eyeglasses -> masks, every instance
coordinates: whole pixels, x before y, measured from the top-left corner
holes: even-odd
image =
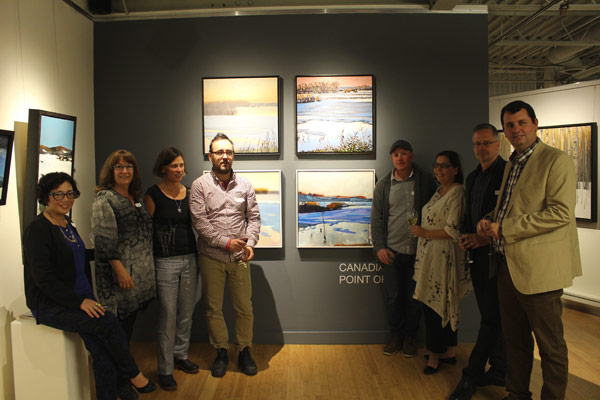
[[[80,192],[78,191],[69,191],[66,193],[61,192],[63,191],[60,191],[56,192],[52,192],[48,194],[51,196],[57,201],[64,200],[65,196],[69,199],[76,199],[80,197]]]
[[[445,169],[453,167],[452,164],[448,163],[433,163],[432,165],[434,169],[436,168],[440,168]]]
[[[118,164],[113,167],[113,168],[118,171],[121,171],[125,169],[130,170],[134,170],[135,166],[130,164],[126,165],[122,165]]]
[[[473,146],[476,147],[485,147],[489,146],[494,143],[499,141],[495,140],[497,141],[489,141],[477,142],[473,142]]]
[[[214,154],[219,157],[224,157],[222,156],[226,155],[229,157],[233,156],[234,152],[233,150],[218,150],[210,153]]]

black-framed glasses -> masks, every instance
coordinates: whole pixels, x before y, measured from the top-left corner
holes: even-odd
[[[477,142],[473,142],[473,146],[476,147],[485,147],[489,146],[494,143],[498,142],[498,140],[494,140],[496,141],[489,141]]]
[[[113,168],[118,171],[121,171],[125,169],[132,170],[135,168],[134,165],[130,164],[125,165],[117,164],[113,166]]]
[[[448,163],[433,163],[432,166],[434,169],[437,168],[447,169],[448,168],[453,167],[452,164]]]
[[[210,153],[217,155],[218,157],[222,157],[226,154],[229,158],[230,157],[234,155],[234,151],[232,150],[218,150]]]
[[[78,191],[69,191],[65,193],[61,191],[57,191],[59,192],[50,192],[49,195],[51,196],[57,201],[64,200],[65,196],[69,199],[76,199],[80,197],[80,192]]]

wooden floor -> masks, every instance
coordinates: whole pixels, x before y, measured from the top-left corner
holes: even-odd
[[[173,374],[180,388],[174,392],[167,392],[159,389],[154,393],[140,396],[141,400],[168,399],[184,400],[235,399],[243,400],[288,399],[310,400],[385,399],[421,400],[446,399],[460,379],[462,368],[466,363],[473,344],[460,343],[457,354],[458,366],[442,365],[437,374],[426,377],[422,372],[425,362],[421,348],[417,357],[408,360],[400,354],[393,356],[384,356],[380,345],[254,345],[252,353],[260,372],[252,378],[240,373],[237,364],[237,353],[230,354],[230,363],[226,376],[219,379],[211,377],[209,369],[216,352],[207,344],[193,344],[190,349],[189,357],[201,366],[200,374],[190,375],[177,371]],[[564,312],[565,334],[569,349],[569,385],[566,398],[570,400],[585,400],[600,399],[600,317],[565,308]],[[155,344],[147,342],[138,342],[133,345],[133,354],[142,371],[157,381]],[[505,395],[504,389],[499,387],[479,388],[473,399],[502,399]],[[537,350],[532,377],[532,388],[534,399],[538,399],[541,386],[541,371]]]

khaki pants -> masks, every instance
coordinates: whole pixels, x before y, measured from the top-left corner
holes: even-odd
[[[222,263],[200,254],[198,260],[202,283],[202,291],[206,307],[206,318],[210,344],[216,348],[228,348],[228,333],[227,326],[224,320],[222,310],[225,283],[228,283],[232,304],[236,314],[235,335],[235,343],[239,351],[252,344],[253,328],[253,322],[254,318],[251,298],[252,294],[250,268],[248,263],[241,261],[229,263]]]

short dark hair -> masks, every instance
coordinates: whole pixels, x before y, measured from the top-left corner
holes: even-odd
[[[71,184],[73,188],[73,191],[78,192],[77,185],[75,181],[69,174],[62,172],[54,172],[43,175],[36,186],[36,196],[39,203],[47,207],[49,200],[49,196],[52,191],[60,186],[65,182],[67,182]]]
[[[461,162],[459,154],[451,150],[445,150],[438,153],[435,158],[437,159],[438,157],[443,156],[447,157],[450,163],[453,167],[458,168],[458,172],[456,176],[454,181],[462,184],[464,180],[463,171]]]
[[[472,132],[473,134],[477,131],[482,130],[490,130],[494,138],[498,138],[498,131],[494,125],[487,123],[481,123],[479,124],[478,124],[474,127]]]
[[[536,114],[531,105],[521,100],[517,100],[510,103],[506,105],[502,108],[500,117],[502,126],[504,127],[504,116],[505,112],[512,114],[516,113],[523,109],[525,109],[531,119],[532,122],[534,122],[536,118]]]
[[[130,151],[120,149],[122,150],[117,150],[110,154],[106,160],[100,172],[98,185],[95,189],[96,193],[102,190],[111,189],[113,188],[115,183],[114,178],[114,168],[121,158],[134,166],[133,177],[132,181],[129,185],[128,192],[137,200],[142,194],[140,174],[136,158]]]
[[[181,157],[184,159],[182,152],[178,149],[174,147],[169,147],[162,150],[157,157],[153,169],[153,174],[159,177],[164,177],[165,173],[163,171],[163,167],[170,165],[177,157]],[[187,174],[187,169],[183,171]]]
[[[209,145],[209,152],[212,152],[212,145],[215,141],[222,140],[226,140],[230,142],[232,146],[232,148],[235,152],[233,142],[228,137],[228,136],[221,132],[220,132],[216,134],[216,135],[211,141]]]

